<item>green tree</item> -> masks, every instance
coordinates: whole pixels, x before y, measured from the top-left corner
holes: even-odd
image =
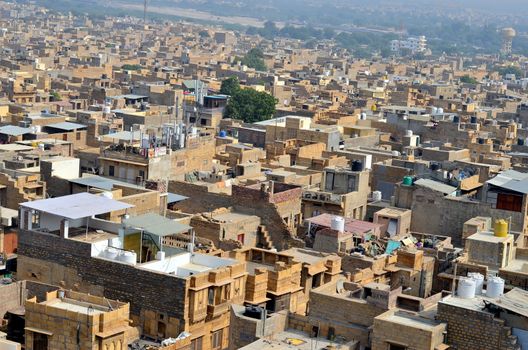
[[[277,101],[273,96],[265,92],[261,92],[251,89],[241,89],[231,96],[224,112],[224,117],[242,120],[248,123],[252,123],[270,119],[274,114]]]
[[[53,101],[60,101],[62,100],[62,96],[57,92],[56,91],[52,91],[50,94],[51,98],[52,96]]]
[[[478,84],[478,82],[475,78],[468,75],[465,75],[460,78],[460,82],[470,84]]]
[[[509,66],[507,67],[501,67],[497,69],[497,70],[501,76],[505,76],[508,74],[515,74],[516,78],[520,78],[523,76],[523,72],[522,71],[519,67],[513,66]]]
[[[133,64],[126,64],[121,67],[123,70],[127,70],[132,71],[141,70],[142,68],[142,66],[141,65]]]
[[[268,69],[267,68],[264,61],[264,56],[263,51],[257,48],[252,48],[240,61],[242,64],[255,69],[258,71],[265,71]]]
[[[224,80],[223,79],[220,90],[220,94],[222,94],[232,96],[236,94],[240,89],[240,85],[239,81],[237,77],[230,77]]]

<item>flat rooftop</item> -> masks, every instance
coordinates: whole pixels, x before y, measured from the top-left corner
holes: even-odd
[[[466,238],[467,240],[484,241],[494,243],[500,243],[506,241],[510,239],[509,235],[505,237],[499,237],[495,236],[493,232],[485,231],[481,231],[483,232],[478,232]]]
[[[182,250],[180,254],[173,255],[161,260],[156,260],[138,265],[141,268],[152,271],[174,275],[181,278],[186,278],[190,276],[211,270],[238,264],[238,261],[231,259],[223,258],[202,254],[186,252]]]
[[[88,315],[95,315],[103,313],[108,311],[108,307],[103,307],[99,305],[96,305],[71,299],[66,298],[62,299],[57,298],[55,299],[49,300],[42,303],[48,307],[76,312],[81,314]]]
[[[311,338],[306,334],[299,331],[291,330],[287,330],[277,334],[271,339],[260,339],[244,347],[240,348],[242,350],[269,350],[286,349],[309,350],[314,350],[314,344],[317,343],[317,349],[323,349],[330,345],[334,345],[339,344],[335,341],[331,341],[325,338],[317,337],[319,338]]]
[[[389,322],[406,326],[427,331],[431,331],[439,325],[440,323],[420,316],[400,311],[393,313],[389,313],[383,314],[377,317],[378,318]]]

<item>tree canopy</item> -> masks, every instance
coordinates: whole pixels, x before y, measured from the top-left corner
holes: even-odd
[[[258,71],[266,71],[267,67],[264,61],[264,56],[263,51],[257,48],[254,48],[247,52],[247,53],[243,58],[239,59],[238,59],[242,64],[255,69]]]
[[[237,77],[230,77],[224,80],[223,80],[221,85],[220,92],[222,94],[232,96],[236,94],[240,89],[240,85],[239,81]]]
[[[470,84],[478,84],[478,82],[475,78],[468,75],[465,75],[460,78],[460,82]]]
[[[248,123],[252,123],[270,119],[274,114],[277,101],[273,96],[265,92],[261,92],[251,89],[238,89],[232,94],[224,111],[224,117],[242,120]]]

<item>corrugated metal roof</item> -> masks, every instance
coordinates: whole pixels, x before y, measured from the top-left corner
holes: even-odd
[[[172,235],[180,233],[188,232],[192,227],[166,218],[157,214],[149,213],[143,215],[132,217],[123,221],[123,222],[126,227],[144,230],[144,231],[157,236],[163,237]]]
[[[371,223],[366,221],[357,220],[349,218],[345,218],[345,231],[358,234],[363,234],[381,227],[383,225]],[[331,222],[335,215],[324,213],[322,214],[305,220],[316,225],[331,228]]]
[[[76,123],[66,122],[61,122],[57,123],[51,124],[44,126],[63,130],[70,131],[78,129],[82,129],[86,128],[86,125]]]
[[[415,184],[421,186],[440,192],[446,194],[451,194],[455,192],[457,188],[440,182],[428,179],[420,179],[416,181],[415,180]]]
[[[68,180],[71,182],[77,184],[96,188],[109,191],[113,189],[114,185],[118,185],[125,186],[133,188],[144,188],[139,186],[132,184],[96,175],[92,175],[90,176],[84,176],[79,178]]]
[[[512,191],[521,193],[525,194],[528,193],[528,174],[512,170],[502,172],[492,179],[491,179],[486,182],[490,185],[498,187]]]
[[[136,141],[140,140],[141,136],[141,131],[132,131],[134,132],[128,131],[119,131],[121,132],[117,132],[109,134],[103,135],[102,138],[107,138],[121,140],[130,140],[131,138]]]
[[[174,203],[180,202],[189,198],[189,197],[184,196],[169,192],[167,195],[167,201],[169,204]]]
[[[0,133],[12,136],[18,136],[30,133],[32,132],[31,129],[12,125],[8,125],[0,127]]]
[[[76,194],[54,198],[21,203],[21,207],[27,208],[74,220],[107,213],[114,211],[122,210],[134,207],[135,206],[105,197],[84,192]]]

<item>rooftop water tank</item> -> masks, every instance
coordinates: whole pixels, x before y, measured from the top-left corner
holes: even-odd
[[[129,251],[125,251],[120,255],[118,256],[118,260],[125,263],[135,265],[137,260],[137,254],[134,252]]]
[[[227,136],[227,132],[223,130],[222,129],[219,133],[219,137],[222,137],[223,138]]]
[[[344,232],[345,224],[345,220],[343,217],[339,216],[334,216],[331,221],[331,228],[339,232]]]
[[[382,192],[380,191],[373,191],[372,194],[372,199],[375,201],[381,201],[382,199]]]
[[[507,237],[508,235],[508,223],[506,220],[502,219],[495,221],[494,230],[494,235],[497,237]]]
[[[399,151],[394,150],[394,151],[391,152],[391,155],[394,157],[399,157],[401,155]]]
[[[502,278],[493,276],[488,278],[486,293],[486,296],[490,298],[495,298],[500,296],[504,294],[504,281]]]
[[[111,107],[109,105],[105,105],[103,108],[103,113],[108,114],[112,113],[111,112]]]
[[[453,123],[459,123],[460,119],[460,117],[458,115],[454,115],[453,118]]]
[[[413,136],[413,131],[411,130],[406,130],[406,136],[409,137]]]
[[[438,112],[438,108],[433,106],[432,109],[432,113],[431,111],[432,115],[436,115]]]
[[[457,293],[458,297],[466,299],[470,299],[475,297],[476,287],[476,283],[473,279],[463,277],[461,277],[458,283]]]
[[[470,119],[470,123],[472,124],[476,124],[477,122],[477,117],[475,116],[471,116]]]
[[[525,144],[525,140],[522,138],[518,138],[517,143],[517,145],[522,146]]]
[[[410,176],[404,176],[403,181],[403,185],[407,186],[411,186],[413,183],[413,178]]]
[[[444,113],[444,109],[442,108],[438,108],[438,112],[437,110],[438,114],[443,114]]]
[[[163,251],[158,251],[156,254],[156,260],[160,260],[161,261],[165,259],[165,252]]]
[[[360,114],[360,118],[358,119],[362,120],[366,120],[367,118],[366,112],[365,114],[364,112]]]
[[[483,287],[484,281],[484,277],[482,274],[474,272],[471,272],[467,274],[469,278],[470,278],[475,281],[476,285],[475,293],[478,295],[482,294]]]

